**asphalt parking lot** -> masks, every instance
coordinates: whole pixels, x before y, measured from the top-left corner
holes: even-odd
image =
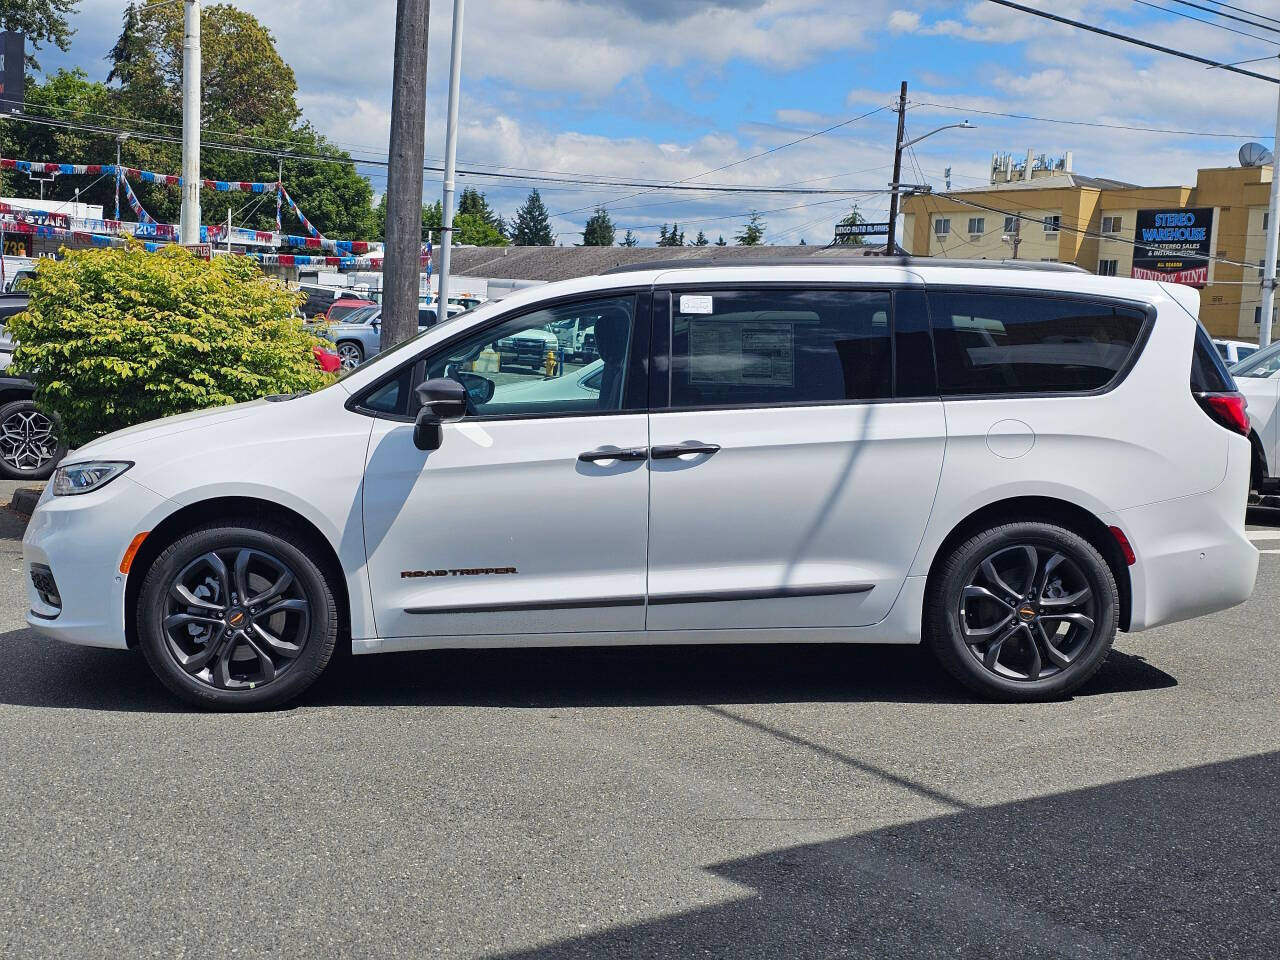
[[[1230,612],[1120,640],[1104,670],[1073,700],[1030,707],[973,702],[914,648],[702,648],[423,653],[341,660],[294,710],[228,717],[189,712],[169,697],[134,655],[42,642],[24,628],[18,515],[0,508],[0,956],[5,957],[859,957],[1271,957],[1280,950],[1280,514],[1250,513],[1263,562],[1255,599]]]

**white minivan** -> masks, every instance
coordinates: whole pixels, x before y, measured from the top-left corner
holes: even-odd
[[[1237,605],[1252,593],[1259,556],[1243,531],[1251,460],[1245,404],[1197,317],[1198,293],[1186,287],[1092,276],[1065,266],[859,259],[840,262],[661,263],[533,288],[439,325],[312,395],[284,396],[147,423],[97,440],[70,454],[44,493],[23,541],[32,626],[73,644],[140,649],[160,679],[180,697],[216,708],[258,708],[295,698],[321,674],[339,642],[358,654],[456,647],[701,643],[926,642],[953,676],[981,695],[1017,701],[1063,697],[1098,671],[1118,630],[1135,631]],[[506,366],[496,345],[523,330],[554,330],[565,318],[590,318],[599,376],[573,364]],[[572,376],[579,389],[530,386]]]

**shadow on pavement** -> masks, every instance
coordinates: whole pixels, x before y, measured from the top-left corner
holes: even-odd
[[[923,647],[813,645],[717,646],[457,650],[337,657],[317,684],[299,701],[302,706],[367,705],[563,707],[870,701],[965,704],[975,701],[943,674]],[[0,703],[89,709],[163,711],[185,708],[154,679],[141,656],[132,653],[67,646],[21,630],[0,635],[0,653],[6,666],[0,673]],[[1101,671],[1077,696],[1121,693],[1174,686],[1176,679],[1136,656],[1114,651]]]
[[[1280,940],[1280,877],[1276,838],[1280,831],[1280,753],[1273,753],[1000,806],[969,809],[935,819],[713,865],[710,871],[745,888],[738,899],[640,924],[617,927],[506,956],[512,960],[717,957],[822,960],[833,957],[1092,958],[1275,958]]]

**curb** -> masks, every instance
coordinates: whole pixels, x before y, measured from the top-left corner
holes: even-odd
[[[31,516],[43,491],[41,487],[23,487],[15,490],[10,503],[10,509],[26,517]]]

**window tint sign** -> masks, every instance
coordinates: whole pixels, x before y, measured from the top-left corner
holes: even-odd
[[[1166,281],[1199,287],[1208,284],[1214,208],[1187,208],[1175,210],[1138,210],[1136,218],[1135,243],[1132,274],[1134,278]]]

